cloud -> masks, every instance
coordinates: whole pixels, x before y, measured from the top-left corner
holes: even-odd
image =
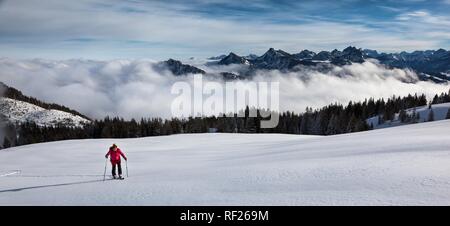
[[[450,34],[450,17],[446,15],[442,15],[432,14],[430,12],[423,10],[417,10],[415,11],[407,12],[399,14],[396,19],[392,24],[397,31],[398,32],[407,33],[407,36],[410,37],[418,36],[432,40],[443,40],[440,42],[444,45],[440,48],[445,48],[445,46],[448,46]]]
[[[176,96],[170,93],[172,85],[178,81],[184,81],[192,84],[192,76],[174,76],[166,71],[161,72],[154,70],[155,61],[143,60],[117,60],[105,61],[83,60],[62,60],[58,61],[37,59],[29,60],[17,60],[6,58],[0,58],[0,81],[21,90],[26,94],[47,101],[65,105],[91,117],[102,118],[107,115],[129,118],[152,117],[171,117],[171,104]],[[329,73],[307,70],[302,70],[298,72],[284,73],[276,71],[259,71],[252,81],[259,82],[271,82],[278,81],[280,85],[280,109],[298,112],[303,112],[307,106],[317,108],[336,102],[345,104],[349,101],[358,101],[367,98],[386,98],[394,95],[403,96],[416,93],[424,93],[430,97],[437,93],[447,92],[450,86],[436,84],[429,82],[405,83],[401,81],[417,78],[413,72],[406,70],[384,68],[375,62],[364,62],[366,63],[333,68]],[[233,67],[215,68],[208,71],[219,71],[223,69],[237,69]],[[205,77],[209,80],[217,81],[216,79]]]
[[[427,17],[431,15],[427,12],[423,11],[413,11],[415,12],[410,12],[402,14],[401,14],[396,18],[399,20],[409,20],[420,17]]]
[[[275,4],[272,8],[263,1],[254,1],[250,2],[263,12],[249,12],[251,7],[241,7],[236,3],[225,3],[221,1],[207,4],[197,0],[193,5],[177,2],[169,4],[158,1],[133,1],[115,2],[95,0],[71,1],[59,1],[15,0],[5,2],[0,9],[0,55],[25,58],[36,57],[59,59],[64,58],[83,57],[99,59],[132,58],[149,58],[161,60],[171,57],[178,58],[186,58],[192,56],[204,57],[231,51],[244,55],[251,52],[259,54],[271,47],[289,50],[295,52],[303,49],[320,50],[339,48],[353,45],[385,51],[394,51],[439,48],[448,44],[448,36],[450,32],[446,23],[439,25],[439,21],[449,21],[445,16],[431,16],[421,17],[421,27],[411,18],[417,18],[417,12],[402,15],[396,20],[375,20],[365,16],[349,14],[359,18],[333,18],[333,14],[326,13],[310,15],[312,10],[317,10],[322,4],[310,2],[295,5],[294,3]],[[224,13],[213,15],[203,12],[216,9],[221,8]],[[427,36],[430,30],[438,31],[444,35]],[[341,12],[343,7],[335,6],[337,10],[332,12]],[[285,12],[290,4],[294,4],[288,13]],[[298,7],[302,13],[291,12]],[[330,7],[335,3],[327,2]]]
[[[281,109],[288,110],[292,110],[296,112],[303,112],[307,106],[317,108],[336,102],[345,104],[351,101],[362,101],[367,98],[387,98],[393,95],[400,96],[417,93],[423,93],[430,97],[437,93],[447,92],[450,86],[434,84],[429,82],[406,83],[401,81],[417,78],[412,71],[396,69],[387,69],[372,62],[364,62],[366,63],[340,67],[336,67],[331,71],[327,73],[323,73],[315,71],[306,71],[298,73],[290,73],[284,74],[276,72],[271,72],[269,76],[275,80],[280,81],[281,97]],[[258,79],[262,80],[267,79],[265,74],[261,74]]]
[[[381,6],[376,6],[379,8],[387,11],[394,12],[401,12],[405,10],[404,8],[391,7],[389,6],[379,5]]]

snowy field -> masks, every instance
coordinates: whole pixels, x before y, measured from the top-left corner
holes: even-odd
[[[269,134],[193,134],[134,139],[75,140],[31,145],[0,150],[0,205],[450,205],[450,119],[358,133],[325,137]],[[129,177],[122,181],[110,180],[103,182],[104,154],[114,141],[129,156]]]

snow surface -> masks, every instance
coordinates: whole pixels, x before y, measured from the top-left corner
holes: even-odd
[[[408,124],[406,123],[402,123],[399,118],[399,113],[395,114],[394,119],[390,121],[387,121],[381,124],[379,124],[379,120],[378,116],[372,117],[366,120],[369,125],[371,125],[372,123],[374,129],[379,129],[392,127],[404,125]],[[441,120],[445,120],[446,118],[447,113],[450,109],[450,103],[444,103],[442,104],[438,104],[432,105],[432,109],[434,114],[434,120],[436,121]],[[431,110],[429,109],[428,105],[424,106],[418,107],[416,109],[416,114],[419,114],[420,118],[417,123],[427,122]],[[410,115],[411,116],[413,114],[414,108],[411,108],[406,110],[406,114]]]
[[[20,169],[20,174],[0,177],[0,205],[450,205],[450,119],[371,131],[333,136],[310,136],[271,134],[191,134],[132,139],[73,140],[30,145],[0,150],[0,176]],[[104,157],[107,147],[114,142],[129,156],[129,177],[122,181],[114,180],[102,181],[105,161]]]
[[[28,121],[34,122],[39,126],[55,126],[58,124],[63,124],[67,126],[80,127],[86,124],[91,122],[83,117],[66,112],[58,110],[51,109],[47,109],[37,106],[33,104],[21,101],[3,97],[0,97],[0,113],[8,118],[11,122],[16,123],[24,123]]]

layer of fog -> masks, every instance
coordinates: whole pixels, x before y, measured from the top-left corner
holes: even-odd
[[[185,81],[192,84],[192,76],[175,76],[167,71],[156,71],[153,66],[155,62],[148,60],[118,60],[110,61],[70,60],[58,61],[37,59],[29,60],[15,60],[3,57],[0,61],[0,81],[19,90],[26,94],[48,102],[52,102],[64,105],[79,111],[93,118],[102,118],[107,115],[129,118],[152,117],[171,117],[171,102],[178,96],[171,94],[172,85],[178,81]],[[406,83],[402,81],[414,80],[416,76],[413,72],[406,70],[384,68],[375,62],[364,62],[366,63],[339,67],[325,73],[316,71],[304,70],[298,72],[284,73],[276,71],[259,71],[252,81],[259,82],[269,82],[278,81],[280,89],[280,110],[288,110],[298,112],[303,112],[307,106],[317,108],[336,102],[345,104],[351,101],[358,101],[367,98],[386,98],[393,95],[402,96],[417,93],[423,93],[430,97],[437,93],[447,92],[450,86],[421,81],[414,83]],[[228,69],[238,70],[237,66],[230,66],[226,68],[210,67],[210,72]]]

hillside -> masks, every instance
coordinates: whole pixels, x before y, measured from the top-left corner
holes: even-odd
[[[32,123],[32,128],[35,124],[39,127],[48,127],[63,126],[69,128],[82,128],[84,125],[92,123],[89,118],[74,110],[64,106],[52,103],[47,103],[32,97],[24,95],[22,92],[12,87],[7,86],[2,82],[0,82],[0,149],[3,148],[17,145],[17,141],[20,136],[20,131],[17,126],[26,123]]]
[[[0,201],[0,205],[450,205],[450,140],[448,136],[450,129],[450,119],[371,131],[331,136],[312,136],[269,134],[192,134],[133,139],[74,140],[28,145],[0,150]],[[128,156],[129,177],[122,181],[108,180],[103,183],[104,155],[108,147],[114,141]]]
[[[46,109],[30,103],[25,102],[4,97],[0,97],[0,114],[7,118],[9,121],[15,124],[19,124],[27,122],[33,122],[39,126],[51,126],[62,125],[70,127],[80,127],[85,124],[90,123],[90,121],[80,116],[76,115],[66,112],[58,110],[52,109]]]
[[[0,80],[0,96],[32,104],[40,107],[46,109],[51,109],[58,110],[70,113],[74,115],[76,115],[86,119],[90,119],[89,118],[79,112],[64,106],[58,104],[52,103],[47,103],[37,99],[33,97],[24,95],[22,92],[12,87],[6,85],[2,82]]]
[[[450,103],[444,103],[440,104],[436,104],[432,105],[431,109],[427,106],[423,106],[415,108],[411,108],[404,110],[408,116],[411,116],[415,113],[417,117],[417,123],[428,122],[429,116],[432,109],[434,116],[434,121],[445,120],[447,115],[447,112],[450,111]],[[374,129],[378,129],[391,127],[405,125],[409,123],[402,123],[399,116],[399,112],[393,117],[395,119],[384,122],[379,122],[379,117],[377,116],[369,118],[367,121],[368,124],[373,126]]]

